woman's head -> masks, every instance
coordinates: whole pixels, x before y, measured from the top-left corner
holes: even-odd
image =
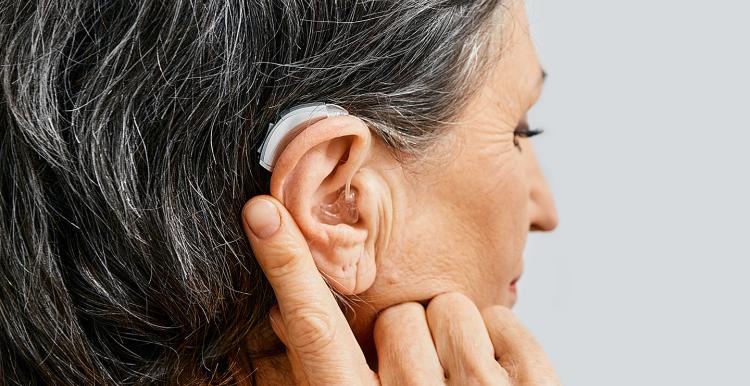
[[[554,214],[528,144],[521,139],[522,153],[512,147],[512,130],[531,102],[527,88],[511,89],[534,83],[540,71],[527,40],[513,25],[523,20],[510,17],[521,6],[494,1],[417,1],[295,2],[291,1],[199,3],[142,1],[137,4],[74,2],[53,6],[45,2],[8,2],[1,11],[0,52],[3,97],[0,101],[1,150],[0,297],[0,377],[21,383],[147,383],[158,379],[207,380],[233,374],[240,360],[242,342],[264,319],[274,300],[243,236],[239,215],[247,198],[270,191],[283,198],[308,239],[323,273],[335,277],[363,250],[370,255],[353,282],[339,284],[339,291],[370,298],[379,306],[405,296],[425,296],[448,285],[465,289],[482,302],[506,302],[505,295],[485,297],[483,290],[506,280],[519,256],[528,226],[554,228]],[[350,120],[325,121],[299,138],[317,138],[318,143],[299,141],[285,149],[272,177],[258,166],[257,148],[268,124],[280,110],[313,100],[339,104],[351,112]],[[358,195],[360,222],[352,226],[321,221],[312,210],[331,200],[349,175]],[[511,51],[522,52],[513,66]],[[490,251],[498,255],[488,264]]]
[[[368,331],[377,312],[391,305],[407,301],[427,300],[440,293],[456,291],[466,293],[480,308],[494,304],[512,306],[516,300],[515,283],[522,273],[522,254],[529,230],[553,230],[558,223],[555,208],[529,140],[520,138],[518,133],[527,129],[526,114],[539,97],[545,76],[530,39],[523,3],[516,3],[505,12],[494,15],[496,24],[504,26],[502,38],[492,43],[500,55],[494,65],[485,72],[476,92],[467,97],[464,108],[416,158],[405,160],[393,156],[389,147],[357,117],[341,116],[319,120],[306,128],[284,149],[273,172],[270,187],[272,194],[290,210],[307,240],[318,267],[335,290],[365,301],[351,304],[355,326],[362,336]],[[319,209],[341,200],[341,193],[348,185],[357,196],[358,220],[355,224]]]

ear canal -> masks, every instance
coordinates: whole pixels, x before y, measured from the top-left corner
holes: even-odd
[[[341,188],[334,202],[330,203],[322,203],[319,208],[319,212],[322,220],[331,225],[342,223],[353,224],[357,223],[359,219],[359,215],[356,200],[356,189],[350,187],[348,194],[346,188]]]

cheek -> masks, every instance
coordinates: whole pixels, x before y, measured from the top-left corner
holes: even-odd
[[[480,243],[487,243],[496,248],[503,244],[509,243],[513,244],[521,233],[528,228],[528,212],[529,186],[521,154],[516,154],[517,150],[513,149],[493,159],[484,158],[483,167],[476,166],[473,173],[462,173],[454,187],[456,195],[453,199],[463,201],[463,205],[458,206],[465,221],[476,230]]]
[[[485,179],[478,185],[473,188],[477,198],[473,218],[476,225],[477,238],[476,243],[482,248],[480,254],[487,266],[503,270],[509,265],[515,264],[520,259],[529,225],[528,214],[529,189],[524,170],[519,163],[515,162],[512,166],[506,167],[500,180]]]
[[[529,186],[520,154],[515,154],[485,168],[483,173],[477,173],[470,179],[464,179],[460,189],[465,201],[464,207],[456,208],[461,212],[456,216],[462,219],[461,229],[457,230],[462,236],[463,248],[473,252],[464,256],[464,267],[473,267],[466,272],[465,279],[477,302],[488,304],[503,303],[506,294],[497,288],[510,283],[522,268],[523,251],[529,227],[528,207],[529,197]],[[469,232],[460,232],[469,228]]]
[[[404,301],[429,298],[441,292],[459,291],[467,294],[480,305],[504,304],[503,289],[517,273],[528,223],[527,215],[528,191],[522,158],[511,145],[509,150],[499,156],[497,151],[484,148],[487,153],[474,152],[472,157],[451,158],[453,162],[432,173],[419,175],[419,179],[412,181],[413,191],[405,195],[402,215],[395,225],[391,247],[378,261],[376,284],[366,297],[380,307]]]

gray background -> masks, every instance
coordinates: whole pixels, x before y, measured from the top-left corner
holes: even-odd
[[[547,350],[566,386],[639,385],[750,385],[750,301],[750,128],[748,110],[750,83],[750,3],[741,1],[676,1],[529,0],[527,4],[535,43],[550,77],[542,99],[530,115],[531,124],[547,131],[533,140],[556,201],[561,222],[555,233],[530,235],[526,251],[526,271],[519,287],[520,299],[515,309]]]

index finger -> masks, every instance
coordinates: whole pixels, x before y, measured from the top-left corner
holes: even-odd
[[[250,200],[243,209],[243,226],[252,246],[254,254],[275,292],[289,348],[295,351],[307,374],[327,384],[332,384],[342,376],[341,363],[352,364],[352,380],[369,368],[346,319],[316,266],[304,237],[291,216],[281,203],[269,196],[258,196]],[[327,372],[335,372],[329,380],[325,381]]]
[[[334,298],[319,272],[310,253],[307,243],[296,224],[281,203],[269,196],[259,196],[251,199],[243,208],[243,226],[250,241],[254,254],[275,292],[282,315],[288,310],[296,308],[306,308],[312,305],[324,308],[330,314],[341,314]]]

